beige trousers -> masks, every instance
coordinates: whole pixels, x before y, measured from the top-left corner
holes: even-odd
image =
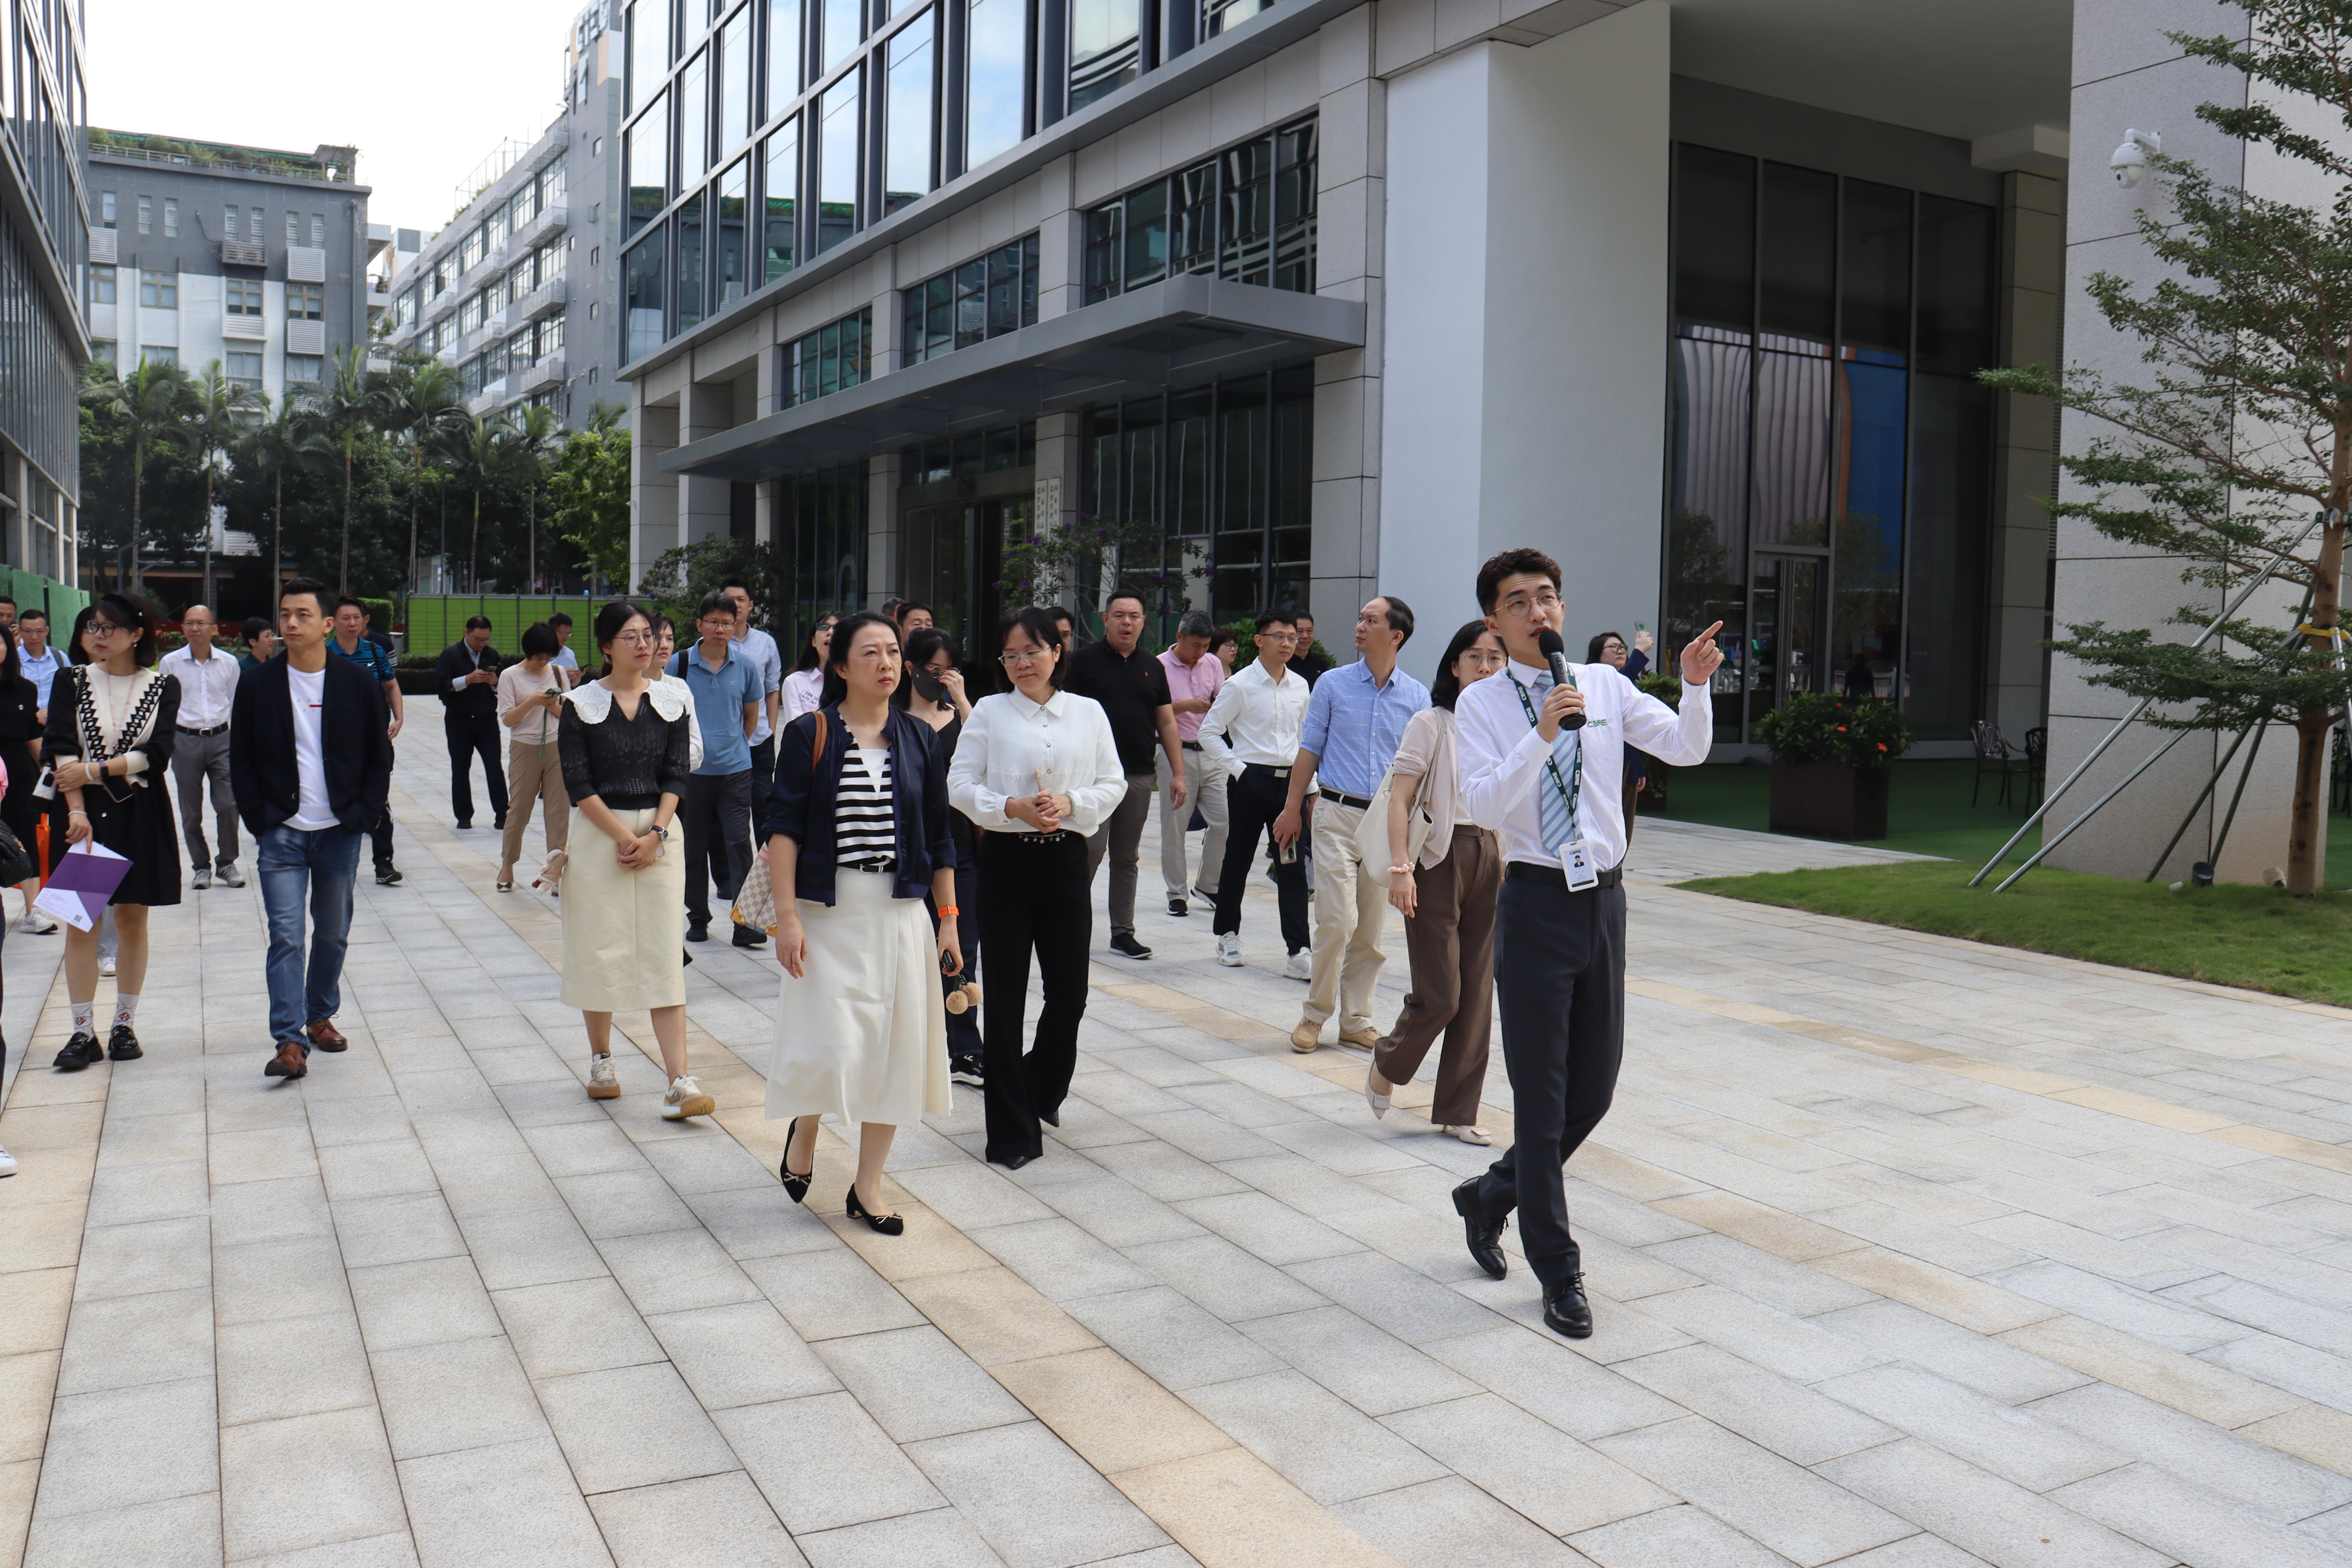
[[[1380,943],[1388,905],[1386,890],[1363,873],[1355,843],[1363,810],[1313,795],[1312,840],[1315,879],[1312,975],[1301,1019],[1318,1025],[1338,1014],[1341,1031],[1370,1027],[1370,1002],[1384,957]]]
[[[501,852],[502,865],[518,862],[534,800],[541,804],[546,847],[550,854],[566,847],[572,807],[562,779],[556,744],[551,741],[542,744],[531,741],[509,743],[507,757],[509,805]]]

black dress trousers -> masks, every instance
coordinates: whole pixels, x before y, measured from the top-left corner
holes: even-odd
[[[983,832],[978,848],[980,919],[985,933],[982,954],[988,1001],[982,1027],[987,1159],[998,1163],[1043,1153],[1040,1115],[1057,1115],[1074,1073],[1077,1031],[1087,1006],[1092,910],[1085,837],[1068,831],[1049,837]],[[1033,948],[1045,998],[1030,1049],[1022,1050],[1026,996]]]
[[[1223,864],[1219,872],[1213,931],[1217,936],[1240,931],[1242,902],[1262,839],[1271,845],[1271,827],[1287,803],[1288,772],[1254,763],[1228,785],[1229,834]],[[1271,870],[1276,886],[1279,922],[1286,951],[1295,953],[1311,946],[1305,866],[1298,858],[1284,862],[1277,854]],[[1303,855],[1308,836],[1303,825],[1298,846]]]
[[[508,807],[500,726],[495,716],[462,711],[453,707],[445,710],[445,732],[452,771],[451,796],[453,815],[459,823],[470,823],[475,814],[470,782],[472,759],[478,754],[487,776],[487,788],[494,818],[503,818]]]
[[[1540,1283],[1550,1288],[1580,1269],[1580,1251],[1570,1231],[1562,1173],[1567,1160],[1609,1111],[1622,1051],[1625,904],[1622,885],[1570,892],[1555,870],[1549,882],[1507,876],[1501,887],[1495,964],[1505,1061],[1514,1097],[1516,1140],[1481,1177],[1477,1195],[1487,1215],[1497,1218],[1517,1207],[1522,1247]]]

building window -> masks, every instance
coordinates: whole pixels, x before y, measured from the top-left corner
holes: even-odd
[[[1799,692],[1866,691],[1900,701],[1922,739],[1963,739],[1980,708],[1994,404],[1973,373],[1999,361],[1994,329],[1994,208],[1685,143],[1675,148],[1668,521],[1664,578],[1667,642],[1680,642],[1719,617],[1727,665],[1715,684],[1716,739],[1742,742],[1762,716]]]
[[[1269,7],[1273,0],[1203,0],[1202,14],[1202,37],[1204,40],[1229,30]]]
[[[1140,0],[1072,0],[1069,19],[1070,47],[1068,108],[1073,114],[1135,79],[1139,73],[1141,62]]]
[[[177,310],[177,273],[173,271],[142,269],[140,276],[140,306],[146,308]]]
[[[257,352],[233,352],[225,354],[226,376],[233,385],[257,392],[262,390],[262,368],[263,355]]]
[[[235,203],[226,205],[224,216],[224,235],[226,239],[232,241],[239,240],[241,234],[241,210]]]
[[[286,242],[289,247],[299,245],[299,215],[289,210],[286,215],[285,227],[286,233]]]
[[[1311,119],[1260,137],[1087,213],[1084,301],[1088,304],[1181,274],[1200,274],[1306,293],[1315,291],[1317,125]]]
[[[604,139],[600,136],[592,139],[592,158],[600,158],[604,155]]]
[[[682,332],[699,323],[705,313],[704,229],[707,192],[698,191],[680,203],[674,222],[677,252],[676,331]]]
[[[118,364],[118,343],[111,340],[94,340],[92,344],[94,356],[98,362],[111,365]]]
[[[717,305],[720,310],[745,295],[748,275],[747,256],[750,161],[741,158],[722,174],[717,184],[716,272]]]
[[[485,315],[484,296],[478,292],[466,297],[460,305],[457,321],[458,330],[461,334],[474,331],[481,325]]]
[[[800,90],[802,71],[802,0],[768,0],[766,42],[766,110],[771,113],[789,104]]]
[[[861,13],[865,8],[858,0],[822,0],[820,57],[822,63],[821,73],[828,73],[852,54],[864,36]]]
[[[623,298],[627,360],[635,361],[655,351],[666,338],[666,313],[665,280],[667,268],[667,230],[656,226],[623,257]]]
[[[970,0],[967,15],[966,52],[966,113],[964,168],[975,168],[1017,144],[1024,135],[1026,92],[1027,14],[1024,0]]]
[[[671,58],[670,15],[675,0],[639,0],[628,12],[628,100],[632,109],[641,104],[666,74]]]
[[[798,117],[788,121],[767,139],[763,150],[762,284],[774,281],[793,268],[797,255],[797,197],[800,179],[798,130]]]
[[[859,149],[862,66],[852,69],[824,94],[820,102],[818,217],[817,252],[821,254],[850,237],[859,226]]]
[[[871,307],[833,322],[791,344],[781,345],[780,407],[792,407],[853,386],[870,379]]]
[[[1306,604],[1310,569],[1314,379],[1311,366],[1301,365],[1224,380],[1207,386],[1089,411],[1086,416],[1081,507],[1097,517],[1156,524],[1165,538],[1171,562],[1205,557],[1212,567],[1209,609],[1226,620],[1263,605]]]
[[[325,244],[325,219],[322,214],[313,213],[310,216],[310,243],[313,247],[322,247]]]
[[[178,353],[176,346],[156,345],[141,345],[140,355],[142,363],[152,363],[161,368],[178,365]]]
[[[117,304],[118,268],[112,265],[93,265],[91,268],[92,300],[93,304]]]
[[[867,516],[870,486],[867,463],[861,461],[837,468],[815,471],[776,482],[775,514],[779,532],[789,526],[793,569],[789,590],[796,637],[803,641],[820,615],[846,615],[866,606],[864,566],[868,555]]]
[[[626,132],[625,179],[629,192],[625,235],[633,236],[666,205],[668,184],[668,127],[666,95],[657,95],[653,106]]]
[[[750,45],[751,8],[746,5],[727,22],[721,35],[718,64],[719,79],[719,151],[722,155],[740,145],[752,131],[752,57]]]
[[[708,167],[709,141],[709,51],[698,52],[678,76],[677,175],[680,190],[695,184]]]
[[[152,233],[153,205],[152,196],[142,195],[137,196],[137,227],[139,235],[147,236]]]
[[[1035,323],[1037,316],[1038,237],[1034,234],[903,291],[903,362],[910,365]]]
[[[290,283],[286,286],[287,316],[290,320],[323,321],[324,292],[325,287],[322,283]]]
[[[229,277],[224,279],[224,311],[226,315],[259,317],[262,313],[262,281],[257,279]],[[289,286],[289,296],[292,289],[299,285]]]
[[[111,190],[101,193],[101,226],[110,229],[117,227],[117,194]]]
[[[933,188],[934,17],[929,11],[888,39],[885,95],[884,216],[912,204]]]
[[[176,237],[178,234],[178,218],[179,202],[173,198],[166,198],[163,203],[163,237]]]

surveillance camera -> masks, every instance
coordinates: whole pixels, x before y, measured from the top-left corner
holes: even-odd
[[[2146,169],[2149,154],[2161,153],[2160,134],[2131,129],[2126,132],[2125,140],[2111,155],[2110,166],[2118,185],[2126,189],[2137,187]]]

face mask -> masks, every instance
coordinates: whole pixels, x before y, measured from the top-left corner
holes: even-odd
[[[925,699],[935,702],[944,700],[946,689],[939,676],[927,668],[918,667],[913,674],[913,684],[916,693]]]

